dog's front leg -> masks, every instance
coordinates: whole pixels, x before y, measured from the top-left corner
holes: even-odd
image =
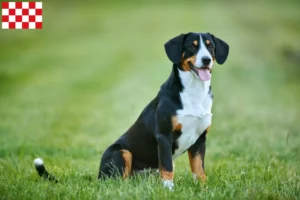
[[[171,190],[173,189],[174,185],[173,180],[174,176],[172,158],[172,139],[170,134],[169,136],[167,135],[157,134],[156,139],[157,137],[158,147],[159,167],[159,169],[162,179],[164,187],[166,187]]]
[[[206,180],[206,177],[204,169],[204,160],[206,148],[206,136],[207,130],[205,130],[203,134],[199,137],[195,144],[191,146],[188,150],[188,153],[191,170],[194,176],[194,178],[204,181]]]

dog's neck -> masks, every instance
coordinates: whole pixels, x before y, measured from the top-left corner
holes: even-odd
[[[183,88],[180,93],[180,97],[183,108],[181,111],[178,111],[178,114],[182,116],[186,116],[186,115],[198,117],[202,118],[206,115],[211,114],[212,100],[210,94],[209,95],[211,81],[203,81],[198,78],[200,77],[195,76],[192,72],[188,71],[181,71],[180,69],[176,69],[178,70],[178,75],[180,79]]]
[[[212,101],[212,97],[210,92],[210,85],[211,81],[201,81],[200,79],[190,72],[185,72],[181,70],[175,65],[173,65],[173,70],[166,82],[162,86],[163,92],[160,94],[167,95],[171,95],[173,100],[174,101],[178,101],[182,106],[181,111],[177,114],[183,115],[187,115],[199,117],[203,117],[204,115],[211,114]]]
[[[183,71],[178,68],[178,66],[174,65],[173,64],[173,69],[171,74],[167,81],[165,82],[164,87],[169,88],[169,90],[176,91],[176,90],[180,93],[184,92],[189,94],[190,95],[197,97],[198,101],[202,98],[206,97],[210,90],[211,81],[202,81],[191,72],[189,71]]]
[[[210,79],[209,81],[203,81],[198,78],[200,77],[196,77],[192,72],[188,71],[181,71],[180,69],[176,69],[178,70],[178,75],[180,79],[181,83],[183,87],[183,91],[187,93],[187,94],[195,97],[199,100],[200,100],[207,96],[208,92],[209,93],[211,83]]]

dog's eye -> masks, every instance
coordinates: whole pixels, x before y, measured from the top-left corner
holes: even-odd
[[[194,44],[190,44],[189,47],[189,49],[194,50],[196,49],[196,46]]]
[[[214,48],[213,45],[209,45],[208,47],[209,49],[213,49]]]

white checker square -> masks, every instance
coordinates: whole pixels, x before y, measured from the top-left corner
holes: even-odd
[[[29,2],[22,2],[22,8],[24,9],[28,9],[29,7]]]
[[[38,22],[42,22],[42,16],[38,15],[35,17],[35,21]]]
[[[29,22],[29,29],[35,29],[35,24],[37,23],[33,22]]]
[[[9,27],[9,23],[7,22],[2,22],[2,29],[8,29]]]
[[[22,22],[29,22],[29,16],[28,15],[24,15],[23,17],[22,15]]]
[[[9,18],[9,22],[15,22],[16,21],[16,17],[12,15],[10,15]]]
[[[38,9],[42,9],[42,2],[36,2],[35,4],[35,8]]]
[[[15,28],[18,29],[22,29],[22,22],[16,22],[15,24]]]
[[[17,15],[21,16],[22,14],[22,9],[16,9],[15,11],[15,15]]]
[[[4,16],[9,15],[9,10],[7,9],[2,9],[2,16],[3,16],[6,15]]]
[[[35,11],[37,10],[33,9],[29,9],[29,15],[35,15]]]
[[[16,7],[15,2],[9,2],[9,9],[15,9]]]

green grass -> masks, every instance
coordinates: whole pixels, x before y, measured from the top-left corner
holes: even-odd
[[[50,1],[44,3],[44,29],[37,31],[0,31],[0,198],[5,199],[300,199],[300,129],[299,125],[300,115],[300,89],[299,46],[300,22],[299,1],[253,1],[249,3],[245,1],[176,2],[160,3],[156,1],[146,4],[132,1],[115,5],[108,3],[85,4],[77,2],[69,4]],[[189,168],[187,155],[183,155],[176,160],[175,181],[175,190],[171,192],[164,189],[158,176],[151,175],[135,177],[124,181],[118,179],[101,182],[96,179],[101,156],[104,150],[122,134],[135,120],[145,106],[156,94],[170,73],[171,65],[164,52],[163,45],[170,38],[178,34],[191,31],[204,32],[208,31],[230,43],[230,56],[224,66],[215,66],[212,85],[214,94],[213,122],[207,141],[206,171],[208,179],[205,185],[193,181]],[[39,178],[33,166],[34,157],[42,157],[49,171],[57,176],[60,181],[57,185]]]

